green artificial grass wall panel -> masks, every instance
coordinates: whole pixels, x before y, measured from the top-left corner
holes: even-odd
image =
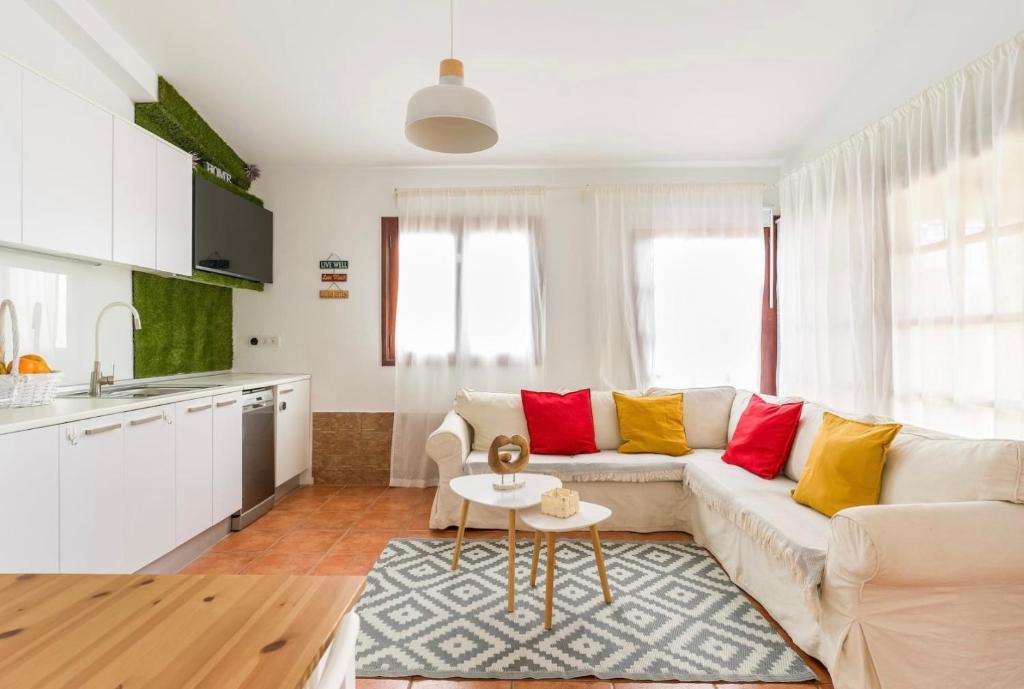
[[[133,303],[140,315],[143,329],[134,332],[134,377],[139,378],[231,369],[233,361],[232,338],[232,291],[226,288],[141,272],[133,272]]]
[[[236,186],[246,191],[251,184],[246,174],[246,163],[206,122],[164,77],[158,77],[158,103],[140,103],[135,106],[136,123],[185,150],[195,153],[231,175]]]

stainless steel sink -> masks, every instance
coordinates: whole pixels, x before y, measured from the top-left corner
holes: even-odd
[[[154,385],[139,385],[112,387],[102,390],[99,399],[141,399],[166,396],[201,390],[218,386],[214,385]],[[78,392],[59,394],[58,397],[67,398],[89,398],[88,390]]]

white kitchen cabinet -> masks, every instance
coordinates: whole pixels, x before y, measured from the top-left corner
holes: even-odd
[[[0,485],[5,486],[4,498],[0,502],[0,572],[35,573],[59,572],[59,472],[58,427],[49,427],[14,433],[0,435]]]
[[[176,464],[175,409],[174,405],[165,405],[126,413],[124,431],[125,495],[124,499],[126,506],[125,535],[126,571],[136,571],[174,549],[176,542],[175,494]]]
[[[124,415],[115,414],[59,426],[59,478],[60,572],[122,573],[127,571],[125,552],[125,510]]]
[[[157,158],[157,141],[151,134],[136,126],[119,118],[113,118],[113,261],[148,268],[156,268]]]
[[[310,438],[311,430],[310,389],[308,379],[276,386],[276,453],[275,484],[279,486],[309,468],[310,460]]]
[[[216,524],[242,508],[242,416],[241,391],[214,396],[213,401],[213,486],[212,521]]]
[[[161,141],[157,141],[157,166],[156,269],[187,276],[192,275],[192,160],[189,154]]]
[[[0,58],[0,242],[20,243],[22,239],[22,87],[21,70],[19,66],[8,60]]]
[[[212,503],[213,467],[212,454],[213,406],[212,399],[208,397],[176,403],[175,408],[176,479],[176,545],[180,545],[212,525]]]
[[[22,242],[29,246],[64,253],[106,260],[112,260],[112,237],[113,115],[29,71],[22,71]]]

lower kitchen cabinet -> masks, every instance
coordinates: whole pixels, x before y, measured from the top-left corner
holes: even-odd
[[[213,470],[212,521],[216,523],[228,517],[242,508],[242,413],[241,392],[234,392],[213,397]]]
[[[176,543],[175,496],[176,464],[175,405],[166,405],[125,413],[124,442],[126,502],[125,543],[127,571],[136,571],[174,549]]]
[[[275,485],[279,486],[308,469],[310,464],[311,436],[310,388],[309,380],[301,380],[293,383],[278,385],[276,391],[276,452]]]
[[[7,487],[0,505],[0,572],[23,572],[50,573],[59,571],[59,465],[58,427],[49,427],[22,432],[0,435],[0,485]]]
[[[213,523],[212,510],[213,493],[212,488],[213,464],[212,438],[213,426],[213,402],[210,397],[175,403],[176,487],[176,545],[180,545],[208,528]]]
[[[122,573],[127,571],[125,545],[125,522],[127,514],[125,496],[124,414],[116,414],[60,426],[59,449],[59,486],[60,572]]]

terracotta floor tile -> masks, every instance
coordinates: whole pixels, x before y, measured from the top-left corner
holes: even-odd
[[[244,567],[256,557],[259,553],[243,552],[217,552],[209,551],[194,560],[181,570],[178,574],[239,574]]]
[[[414,679],[412,685],[413,689],[511,689],[511,681],[507,680],[444,680],[422,679]]]
[[[353,527],[357,529],[372,529],[377,530],[386,529],[410,529],[416,524],[424,522],[422,517],[414,512],[406,510],[402,511],[380,511],[370,510]]]
[[[354,510],[332,510],[320,509],[315,512],[302,514],[301,528],[349,529],[363,518],[364,513]]]
[[[309,486],[300,486],[287,495],[297,495],[308,496],[329,497],[337,493],[341,490],[341,486],[315,485]]]
[[[318,553],[303,553],[280,552],[276,553],[269,553],[261,555],[248,564],[243,570],[242,574],[289,574],[298,575],[309,574],[322,556]]]
[[[375,549],[379,553],[390,540],[400,534],[400,530],[369,531],[354,528],[346,533],[344,537],[335,544],[334,550],[358,550]]]
[[[248,528],[242,531],[231,534],[213,546],[212,550],[218,552],[260,552],[269,548],[281,538],[282,534],[270,531],[255,531]]]
[[[349,494],[340,492],[329,497],[327,501],[322,505],[322,509],[329,510],[358,510],[365,511],[369,509],[373,503],[376,497],[362,494]]]
[[[274,510],[309,512],[317,510],[325,504],[332,496],[303,495],[301,494],[297,495],[293,493],[288,495],[280,501],[275,503]]]
[[[320,575],[366,575],[371,570],[379,555],[379,552],[367,551],[342,551],[329,553],[322,558],[313,573]]]
[[[611,689],[611,682],[607,682],[603,680],[512,680],[512,689]]]
[[[357,678],[356,685],[356,689],[407,689],[411,681],[409,678],[399,679],[363,678]]]
[[[245,531],[259,531],[283,533],[291,530],[297,528],[302,525],[306,517],[307,513],[277,510],[274,510],[264,515],[246,528]]]
[[[298,529],[285,533],[268,551],[272,553],[326,553],[346,532],[339,530],[313,529]]]

